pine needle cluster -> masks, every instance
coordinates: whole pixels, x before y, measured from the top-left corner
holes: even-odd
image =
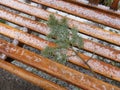
[[[6,21],[2,19],[0,19],[1,24],[2,23],[6,23]]]
[[[110,6],[113,1],[114,0],[100,0],[100,3],[107,6]]]
[[[68,56],[66,54],[68,49],[69,49],[74,46],[78,46],[76,47],[81,48],[83,47],[83,42],[82,38],[78,35],[78,30],[75,28],[71,28],[71,29],[68,27],[67,20],[66,18],[60,19],[62,20],[57,20],[54,15],[50,15],[47,25],[49,26],[51,31],[49,35],[47,36],[47,40],[54,42],[56,45],[56,47],[47,47],[42,51],[42,55],[46,57],[50,58],[60,63],[65,64],[67,61]]]

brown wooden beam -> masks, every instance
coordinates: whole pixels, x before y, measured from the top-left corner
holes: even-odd
[[[9,37],[14,38],[21,42],[31,46],[40,50],[44,49],[46,46],[50,46],[51,47],[55,46],[55,44],[51,42],[45,40],[37,37],[35,37],[32,35],[30,35],[24,32],[22,32],[19,30],[13,28],[4,24],[0,24],[0,33]],[[118,74],[117,73],[118,72],[119,74],[119,71],[120,69],[117,69],[117,66],[116,68],[110,65],[103,62],[98,61],[100,60],[91,59],[90,62],[93,62],[88,64],[92,67],[94,67],[91,69],[96,72],[106,76],[107,77],[120,81],[120,79],[117,78],[120,78],[120,75]],[[84,40],[84,49],[89,50],[87,51],[91,50],[89,51],[93,50],[95,53],[98,52],[106,57],[112,58],[112,59],[117,61],[120,62],[119,56],[120,54],[119,54],[120,52],[117,50],[107,47],[98,44],[85,39]],[[88,69],[90,69],[82,62],[80,61],[82,60],[75,58],[77,57],[73,57],[72,59],[71,57],[69,61],[73,63],[74,64],[76,64]],[[86,59],[91,58],[87,56],[79,53],[80,56],[82,56],[84,60],[88,60]],[[101,69],[97,68],[96,70],[96,65],[99,65],[99,67],[105,67],[105,68],[104,70],[103,68]],[[105,72],[105,69],[106,69],[109,68],[109,70],[106,70],[109,72]],[[11,34],[8,33],[11,32]],[[116,72],[116,73],[114,73],[112,72]]]
[[[99,0],[89,0],[89,3],[94,5],[98,5],[99,4]]]
[[[19,61],[34,67],[38,69],[43,71],[52,75],[68,82],[77,86],[86,90],[94,90],[98,89],[102,90],[106,89],[107,90],[116,89],[114,90],[119,90],[120,88],[117,87],[106,83],[102,81],[88,75],[86,75],[80,72],[74,70],[63,65],[62,65],[50,60],[50,59],[45,58],[40,55],[38,55],[34,53],[14,45],[9,43],[5,41],[0,39],[0,52],[1,52],[17,60],[19,60]]]
[[[29,72],[21,68],[7,62],[1,59],[0,60],[0,68],[2,68],[20,77],[36,85],[41,87],[46,90],[66,90],[66,89],[56,84],[42,78],[41,77],[31,73],[32,72]]]
[[[110,8],[114,10],[118,10],[118,8],[119,0],[114,0],[111,5]]]

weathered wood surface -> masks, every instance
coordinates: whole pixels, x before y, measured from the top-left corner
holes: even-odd
[[[101,12],[97,10],[94,10],[94,9],[81,6],[78,6],[71,3],[65,2],[61,0],[31,0],[38,3],[43,4],[50,7],[60,10],[64,11],[77,16],[88,19],[89,20],[91,20],[105,25],[118,29],[120,29],[120,22],[119,24],[120,20],[120,17],[116,17],[115,15],[110,15],[112,14],[106,13],[101,11]]]
[[[44,79],[38,76],[27,71],[16,66],[5,61],[0,59],[0,68],[2,68],[12,73],[17,75],[18,76],[19,76],[24,79],[30,82],[32,82],[32,83],[37,85],[41,87],[46,90],[57,90],[55,89],[62,90],[67,90],[65,88],[61,87],[58,85],[46,80],[47,79]]]
[[[9,21],[13,22],[17,24],[28,28],[35,31],[46,35],[50,33],[50,29],[47,27],[48,26],[44,24],[39,22],[39,23],[33,20],[31,20],[27,18],[11,13],[8,12],[0,9],[0,17]],[[120,62],[120,51],[113,49],[109,47],[107,47],[101,44],[98,44],[92,41],[88,40],[84,40],[84,49],[92,52],[96,52],[95,53],[100,55],[111,59],[116,61]],[[104,38],[103,39],[103,40],[108,39],[106,40],[112,43],[113,42],[117,42],[113,44],[115,44],[120,45],[119,42],[120,44],[120,35],[117,34],[109,31],[107,31],[100,29],[96,30],[96,33],[93,32],[92,29],[90,29],[89,25],[88,27],[86,26],[87,27],[89,31],[88,30],[89,35],[91,33],[94,37],[96,34],[96,37],[100,37],[99,36],[103,38],[100,38],[100,39]],[[76,26],[79,27],[79,23],[78,22]],[[5,33],[4,31],[1,33]],[[83,29],[79,30],[82,31],[82,30]],[[87,47],[90,46],[92,47]],[[107,53],[102,53],[105,52]],[[12,38],[14,38],[13,36]],[[101,31],[98,31],[99,30]],[[101,32],[103,33],[100,33]]]
[[[94,90],[98,89],[103,90],[115,90],[113,89],[118,90],[120,89],[114,86],[101,81],[97,79],[92,77],[79,72],[64,66],[64,65],[59,64],[48,59],[36,54],[24,49],[9,43],[3,40],[0,40],[0,52],[4,53],[8,56],[18,60],[24,63],[32,66],[43,71],[61,79],[67,81],[84,89],[89,90],[89,89]]]
[[[113,8],[109,9],[111,8],[109,6],[99,5],[101,4],[96,5],[92,4],[93,5],[89,4],[89,1],[85,0],[62,0],[65,1],[70,2],[75,4],[85,6],[90,8],[94,8],[94,9],[98,10],[102,11],[101,10],[108,13],[115,14],[119,16],[120,16],[120,9],[119,11],[118,6],[116,6],[117,5],[119,0],[114,0],[113,5],[115,5],[116,8],[117,7],[118,10],[116,11],[115,12]],[[100,1],[101,0],[99,0],[99,1]],[[114,2],[115,2],[115,3],[114,4]],[[112,10],[111,11],[111,9],[112,9]]]
[[[38,38],[32,35],[30,35],[24,32],[13,28],[4,24],[0,24],[0,33],[6,36],[17,39],[18,40],[21,42],[31,46],[40,50],[44,49],[46,46],[50,46],[51,47],[56,45],[53,43],[40,38]],[[93,69],[95,72],[99,73],[108,77],[112,77],[110,78],[120,81],[120,76],[119,71],[120,73],[119,68],[113,67],[113,66],[97,60],[93,59],[92,58],[89,62],[89,64]],[[70,62],[71,62],[75,64],[79,65],[83,67],[88,68],[81,60],[76,58],[77,57],[72,57],[71,59],[70,57]],[[79,53],[82,58],[83,56],[83,59],[88,60],[86,59],[91,58],[89,57]],[[117,50],[116,52],[113,50],[116,54]],[[106,70],[107,68],[107,72],[105,72]],[[98,68],[95,67],[97,66]],[[32,37],[32,41],[31,39]],[[9,34],[10,33],[12,34]],[[24,39],[25,38],[27,39]],[[89,44],[89,41],[88,42]]]
[[[119,1],[120,0],[113,0],[113,2],[110,7],[111,9],[116,10],[118,9]]]
[[[69,19],[68,22],[69,26],[72,27],[77,27],[81,33],[83,33],[94,37],[99,38],[104,40],[115,44],[120,45],[119,39],[120,39],[119,37],[120,35],[107,31],[106,31],[95,26],[86,24],[81,22],[76,21],[72,19]],[[23,3],[18,1],[13,2],[14,5],[13,5],[9,3],[10,4],[4,4],[10,7],[21,11],[31,15],[35,16],[39,18],[41,18],[45,20],[48,20],[49,16],[51,13],[42,9],[29,5]],[[56,16],[58,19],[62,18],[61,16],[56,14]],[[1,11],[1,14],[3,14],[3,15],[0,16],[3,16],[5,14],[7,14],[5,13],[7,12],[3,13],[3,11]],[[37,31],[39,28],[41,27],[36,27]],[[23,21],[26,19],[22,20],[19,18],[22,22]],[[20,7],[16,6],[18,5],[22,7]],[[16,15],[12,15],[15,17],[16,17]],[[2,1],[2,3],[0,2],[2,5],[3,3]],[[34,24],[34,23],[30,21],[30,22]],[[24,24],[26,25],[30,24],[27,22],[29,24]],[[12,16],[10,14],[8,15]],[[9,18],[11,19],[13,17]]]
[[[45,58],[40,55],[34,53],[19,47],[14,44],[9,43],[1,39],[0,40],[0,52],[5,55],[31,66],[43,71],[56,77],[86,90],[119,90],[120,88],[117,87],[87,75],[69,68],[65,66],[52,61],[49,59]],[[64,0],[30,0],[32,1],[41,4],[46,5],[53,8],[64,11],[68,13],[72,14],[100,23],[113,27],[117,29],[120,29],[120,15],[119,13],[104,9],[101,9],[98,7],[85,4],[86,3],[78,2],[82,5],[77,5],[69,3]],[[5,24],[0,23],[0,34],[1,34],[25,44],[33,47],[39,50],[43,50],[46,46],[54,47],[57,46],[53,43],[31,34],[14,28]],[[107,31],[96,26],[95,26],[81,22],[68,18],[68,24],[70,28],[75,27],[77,27],[80,33],[100,39],[111,43],[118,46],[120,45],[120,35],[116,33],[108,31]],[[50,29],[47,25],[34,20],[29,19],[25,17],[19,15],[0,8],[0,18],[4,19],[11,22],[37,32],[41,34],[47,35],[50,33]],[[43,79],[33,74],[15,66],[5,61],[1,60],[0,61],[0,67],[9,71],[10,72],[15,74],[33,83],[46,89],[55,90],[58,88],[58,90],[65,90],[65,88],[59,86],[49,81]],[[17,0],[0,0],[0,4],[4,5],[17,10],[36,17],[41,19],[48,20],[50,14],[52,14],[52,13],[48,11],[29,4],[24,3]],[[96,53],[98,55],[105,57],[114,61],[120,62],[120,51],[93,41],[92,40],[88,40],[83,38],[84,43],[84,47],[83,49],[87,51]],[[93,58],[91,58],[88,62],[88,64],[92,69],[95,72],[102,75],[120,82],[120,68],[117,67]],[[72,63],[87,69],[89,69],[80,59],[75,56],[71,56],[68,61]],[[87,61],[90,57],[81,53],[78,53],[80,57]],[[92,12],[98,15],[96,18],[93,14],[93,16],[89,16],[89,12]],[[55,15],[57,19],[60,19],[64,17],[62,16],[57,14],[53,14]],[[81,12],[78,11],[81,10],[85,10]],[[45,85],[48,84],[48,86]],[[101,17],[98,16],[100,15]]]

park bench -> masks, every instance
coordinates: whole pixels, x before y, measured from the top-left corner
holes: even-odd
[[[63,16],[58,13],[55,13],[48,10],[45,8],[53,8],[53,9],[68,13],[74,16],[86,19],[115,29],[119,32],[120,28],[120,10],[117,10],[119,0],[114,0],[110,7],[111,8],[101,5],[98,4],[99,0],[88,0],[90,1],[82,0],[29,0],[25,3],[20,0],[0,0],[0,5],[4,6],[5,8],[0,7],[0,19],[8,21],[24,28],[25,28],[23,31],[13,27],[14,26],[7,25],[9,24],[0,23],[0,34],[9,38],[13,41],[10,42],[3,39],[0,39],[0,68],[2,68],[30,82],[47,90],[64,90],[68,89],[64,87],[43,78],[33,73],[23,69],[11,63],[11,59],[16,60],[23,63],[27,65],[35,68],[38,70],[42,71],[59,79],[69,83],[83,89],[84,90],[120,90],[120,87],[118,86],[113,85],[95,77],[76,70],[64,65],[58,63],[42,56],[39,54],[33,52],[22,47],[24,44],[32,47],[35,48],[40,51],[44,49],[47,46],[53,47],[55,44],[35,35],[31,34],[31,31],[33,31],[46,36],[50,33],[50,28],[45,24],[38,21],[41,19],[47,21],[52,13],[54,13],[55,17],[59,19],[63,18]],[[67,17],[69,28],[76,27],[77,27],[80,33],[85,35],[112,45],[118,48],[111,47],[102,43],[82,37],[84,42],[84,45],[83,50],[90,53],[95,53],[95,55],[105,58],[111,61],[119,64],[120,62],[120,33],[113,32],[108,30],[106,30],[90,23],[83,22]],[[99,58],[92,57],[84,53],[79,52],[78,55],[85,60],[92,69],[97,75],[100,75],[115,81],[119,83],[120,81],[120,67],[114,65],[103,61],[98,59]],[[69,58],[68,62],[73,63],[72,64],[85,69],[89,70],[88,66],[76,57],[74,57],[70,59]],[[31,16],[35,17],[34,20],[30,18],[21,15],[20,13],[24,13]],[[11,8],[9,9],[14,10],[17,12],[12,12],[7,9],[6,8]],[[41,6],[39,5],[45,5],[43,6],[39,7]],[[35,3],[35,6],[34,4],[30,3]],[[86,61],[90,59],[88,62]]]

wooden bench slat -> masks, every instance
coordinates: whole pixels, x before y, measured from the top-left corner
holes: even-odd
[[[7,12],[8,11],[2,10],[0,8],[0,17],[7,20],[15,23],[29,28],[33,30],[46,35],[49,34],[50,30],[45,24],[39,23],[33,20],[31,20],[27,18],[25,18],[21,16]],[[120,62],[120,54],[119,54],[120,52],[108,47],[108,48],[103,46],[103,45],[91,42],[89,40],[85,40],[84,43],[85,43],[84,48],[84,49],[89,51],[94,52],[100,55],[111,59],[116,61]],[[109,40],[114,41],[112,40],[116,41],[117,45],[118,44],[120,43],[120,35],[118,35],[108,31],[104,31],[101,30],[99,33],[96,29],[96,32],[98,33],[93,34],[92,30],[91,29],[88,30],[91,30],[90,34],[91,33],[92,34],[97,36],[98,34]],[[78,25],[78,24],[79,23],[75,23],[78,27],[82,28],[79,26]],[[100,32],[101,32],[102,31],[103,35],[102,36]],[[108,36],[108,38],[106,37],[103,36]],[[89,25],[88,28],[90,28]],[[89,31],[88,32],[89,34]],[[114,38],[111,38],[112,37]],[[115,38],[116,37],[118,38]],[[89,47],[90,46],[92,47]],[[104,52],[106,53],[103,53]]]
[[[90,25],[83,23],[78,22],[74,20],[68,20],[68,23],[70,27],[74,27],[74,26],[78,28],[79,32],[89,35],[96,38],[101,39],[114,44],[119,45],[120,45],[120,41],[119,38],[120,40],[120,35],[106,30],[102,29],[92,25]]]
[[[21,68],[9,63],[5,61],[0,59],[0,68],[2,68],[20,77],[28,81],[33,83],[34,84],[43,88],[43,89],[50,90],[66,90],[66,89],[60,86],[45,79],[41,78],[41,77],[31,73],[23,69],[21,69]]]
[[[16,28],[11,28],[10,26],[0,23],[0,33],[10,37],[18,40],[22,42],[23,43],[27,44],[31,46],[32,45],[36,47],[37,48],[41,49],[41,50],[45,48],[45,47],[49,45],[49,46],[53,47],[51,46],[54,46],[54,44],[49,42],[49,41],[43,39],[33,35],[31,35],[20,30],[14,29]]]
[[[14,38],[24,43],[29,45],[34,44],[32,45],[36,48],[43,49],[49,44],[51,44],[48,46],[54,46],[54,44],[49,42],[45,40],[32,35],[30,35],[21,31],[18,30],[10,27],[4,24],[0,23],[0,33],[8,36],[12,38]],[[86,50],[94,52],[105,57],[107,57],[113,60],[120,62],[120,58],[119,60],[120,56],[120,51],[107,47],[103,46],[103,45],[92,42],[88,40],[85,40],[84,38],[84,49],[86,49]],[[25,37],[26,39],[26,40],[24,39]],[[29,41],[30,39],[31,41],[31,42]],[[33,40],[34,42],[34,43],[32,42]],[[10,33],[12,34],[9,34]],[[106,53],[103,53],[104,52]]]
[[[1,9],[0,10],[0,18],[4,19],[19,25],[22,26],[26,27],[37,32],[42,33],[40,34],[45,34],[45,35],[50,33],[50,31],[48,27],[46,27],[48,26],[42,23],[38,22],[37,22],[34,20],[29,19],[19,15],[12,13],[9,12],[5,10]]]
[[[91,8],[98,9],[96,10],[101,10],[108,13],[115,14],[119,16],[120,16],[120,10],[119,9],[116,11],[111,10],[108,6],[100,5],[102,4],[94,5],[89,4],[89,3],[90,2],[86,1],[81,0],[83,1],[79,0],[65,0],[63,1],[71,2],[76,4],[85,6]]]
[[[110,7],[111,9],[116,10],[118,9],[119,1],[120,0],[113,0],[113,1]]]
[[[70,19],[68,19],[68,23],[70,27],[77,27],[79,30],[81,32],[88,35],[102,39],[109,42],[113,43],[117,45],[120,45],[120,35],[107,31],[104,30],[91,25],[90,25],[83,23]],[[12,8],[17,9],[24,12],[29,14],[32,15],[36,16],[43,19],[48,20],[49,16],[51,13],[42,9],[34,7],[35,6],[31,6],[18,1],[15,1],[10,4],[4,4]],[[6,19],[8,19],[7,13],[10,17],[11,15],[11,14],[4,11],[1,11],[1,13],[2,15],[0,16]],[[27,22],[23,25],[26,25],[27,27],[28,23],[29,22],[30,22],[33,24],[35,23],[33,21],[29,21],[27,20],[29,19],[25,19],[24,17],[24,20],[20,17],[18,17],[21,21],[28,21],[28,22]],[[43,33],[43,30],[42,32],[40,27],[35,25],[35,26],[39,28],[36,28],[36,31],[40,31],[39,30]],[[56,16],[58,19],[62,18],[61,16],[56,14]],[[17,17],[16,15],[12,15],[16,17],[12,17],[8,20],[11,20],[12,22],[12,18],[13,18]],[[12,3],[16,4],[14,5],[18,5],[21,7],[15,6],[13,6]],[[46,29],[45,32],[48,32],[48,29]],[[18,22],[18,21],[13,19],[15,21],[13,22]],[[44,25],[38,24],[42,26]],[[24,7],[24,9],[21,8]],[[36,11],[37,13],[34,12]],[[31,28],[30,25],[29,27]],[[32,29],[34,29],[33,27]],[[2,3],[3,5],[3,2]]]
[[[42,8],[40,11],[40,8],[36,8],[35,6],[32,6],[28,4],[21,2],[17,0],[11,0],[13,1],[9,0],[0,0],[0,4],[7,6],[11,8],[13,8],[17,10],[22,11],[25,13],[32,15],[33,15],[40,18],[43,17],[44,20],[45,18],[45,20],[49,17],[49,13],[44,11]]]
[[[120,20],[120,17],[116,17],[115,15],[110,15],[112,14],[106,13],[101,11],[101,12],[97,10],[94,10],[94,9],[81,6],[79,6],[66,2],[65,2],[61,0],[31,0],[38,3],[43,4],[47,6],[61,10],[67,12],[71,14],[76,15],[80,17],[85,18],[89,20],[90,20],[106,25],[110,27],[117,28],[115,29],[120,29],[120,22],[119,24]]]
[[[92,59],[94,58],[90,59],[88,62],[88,64],[92,69],[93,71],[100,74],[112,79],[117,80],[115,81],[120,81],[120,68],[118,68],[109,64],[103,62],[96,59]],[[89,69],[78,57],[74,56],[75,57],[71,57],[69,60],[69,62],[76,64],[76,65],[81,66],[87,69]],[[91,57],[86,56],[86,55],[79,53],[78,53],[80,57],[84,59],[86,61]]]
[[[99,0],[88,0],[90,4],[97,5],[99,4]]]
[[[91,42],[91,41],[86,39],[84,42],[84,49],[91,52],[95,52],[97,54],[110,59],[114,61],[120,62],[120,51],[109,47],[110,46],[105,46],[101,44],[95,42]]]
[[[19,41],[31,46],[40,50],[44,49],[44,47],[48,46],[53,47],[51,46],[55,46],[55,44],[51,42],[47,42],[46,40],[39,38],[33,36],[19,30],[13,28],[4,24],[0,24],[0,33],[1,33],[9,37],[14,38],[18,40],[19,40]],[[93,63],[88,64],[92,67],[94,68],[92,69],[96,72],[106,76],[110,78],[114,79],[118,81],[120,81],[120,79],[117,78],[120,78],[120,75],[118,74],[116,74],[120,72],[120,69],[117,68],[103,62],[103,63],[99,61],[94,59],[90,59],[92,60],[91,62]],[[97,46],[97,43],[93,43],[88,40],[84,40],[84,44],[85,42],[86,44],[89,43],[88,46],[87,45],[84,47],[88,48],[86,47],[92,47],[96,49],[94,50],[96,51],[100,49],[100,48],[100,45]],[[76,64],[88,69],[86,65],[85,67],[85,63],[84,65],[83,62],[79,62],[82,61],[75,58],[69,60],[73,63]],[[87,60],[85,59],[91,58],[89,57],[79,53],[83,58],[83,59]],[[103,47],[102,53],[103,53],[104,50],[112,50],[108,48],[103,46],[104,47],[101,46],[102,49]],[[97,68],[96,70],[96,65],[100,65],[98,66],[103,68],[100,71],[100,68]],[[109,68],[108,72],[105,72],[106,68],[107,69]],[[113,48],[113,52],[116,53],[117,51],[116,49],[116,52]],[[89,45],[89,44],[93,44],[94,45]],[[99,48],[97,48],[95,47],[99,47]],[[92,62],[93,60],[95,61],[93,62]],[[30,39],[32,38],[33,40]],[[32,42],[34,41],[35,43]],[[118,54],[119,56],[119,51]],[[114,73],[115,71],[116,73]],[[12,34],[9,34],[10,33]],[[27,39],[29,40],[26,40]],[[104,65],[106,66],[103,66]]]
[[[30,52],[27,50],[21,48],[17,46],[14,46],[14,45],[7,42],[3,40],[0,40],[0,52],[1,52],[7,55],[8,56],[9,56],[22,62],[32,66],[48,73],[61,79],[71,83],[78,86],[79,87],[80,87],[87,90],[94,90],[98,89],[103,90],[119,90],[119,88],[115,86],[111,85],[97,79],[92,77],[79,72],[69,68],[65,66],[52,61],[48,59],[34,53]]]

